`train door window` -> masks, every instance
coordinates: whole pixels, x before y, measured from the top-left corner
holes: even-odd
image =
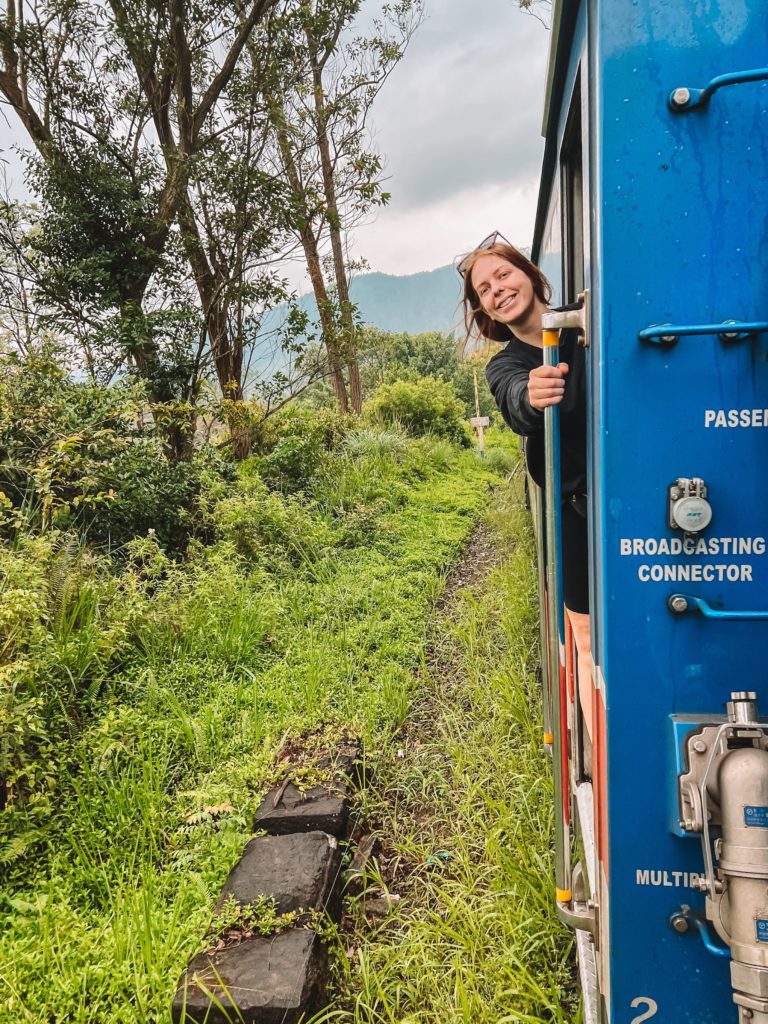
[[[584,277],[583,178],[581,107],[580,82],[577,78],[561,150],[561,181],[564,211],[562,220],[563,240],[563,260],[564,302],[573,303],[585,285]]]

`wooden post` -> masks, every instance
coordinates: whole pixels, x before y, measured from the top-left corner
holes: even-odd
[[[470,420],[471,424],[478,434],[478,447],[481,454],[484,452],[484,429],[489,426],[490,421],[488,417],[480,416],[479,397],[478,387],[477,368],[473,367],[474,392],[475,398],[475,409],[476,415]]]

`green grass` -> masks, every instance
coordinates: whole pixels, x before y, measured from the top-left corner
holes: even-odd
[[[59,621],[52,641],[41,626],[29,656],[87,699],[88,712],[44,752],[48,784],[0,815],[4,875],[0,902],[0,1022],[42,1024],[153,1024],[169,1019],[170,1002],[179,975],[209,929],[217,893],[251,833],[253,810],[274,775],[274,754],[284,734],[336,722],[358,730],[372,754],[389,748],[413,701],[426,642],[426,626],[445,571],[457,555],[486,504],[489,488],[500,479],[471,454],[424,448],[424,464],[397,480],[397,500],[381,504],[360,542],[281,562],[279,570],[243,563],[225,542],[182,567],[163,569],[119,595],[125,618],[84,599]],[[354,508],[359,481],[317,497],[321,509]],[[366,483],[372,500],[379,500],[382,486],[369,476]],[[318,537],[331,530],[331,519],[317,527]]]
[[[451,611],[432,627],[433,654],[423,669],[423,683],[408,715],[402,735],[375,762],[376,791],[368,794],[367,816],[377,822],[383,851],[367,878],[367,896],[390,892],[401,897],[388,921],[372,934],[364,925],[362,899],[351,907],[360,924],[356,938],[346,940],[355,955],[339,957],[342,1007],[326,1018],[362,1024],[500,1024],[511,1021],[574,1024],[581,1019],[572,966],[572,936],[557,922],[554,912],[551,770],[542,749],[536,669],[538,655],[533,560],[527,520],[511,488],[497,494],[490,517],[493,542],[502,559],[476,593],[461,592]]]

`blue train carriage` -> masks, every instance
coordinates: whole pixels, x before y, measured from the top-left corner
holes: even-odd
[[[768,1022],[768,718],[768,682],[764,667],[768,612],[768,19],[768,2],[736,0],[555,0],[544,119],[546,144],[533,256],[554,283],[558,303],[578,303],[578,309],[546,318],[544,358],[557,362],[557,330],[579,322],[587,349],[589,404],[589,503],[594,714],[589,744],[572,676],[555,559],[546,567],[546,740],[552,744],[557,816],[557,911],[576,928],[587,1022],[604,1024]],[[551,553],[557,551],[557,411],[548,412]]]

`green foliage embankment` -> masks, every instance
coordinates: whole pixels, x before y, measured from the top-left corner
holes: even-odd
[[[426,622],[446,568],[457,555],[498,476],[490,464],[435,437],[412,439],[396,429],[378,431],[301,417],[237,472],[189,469],[196,483],[186,511],[160,501],[160,512],[184,527],[185,547],[172,549],[154,527],[113,549],[88,544],[79,497],[92,487],[94,510],[115,508],[103,485],[73,474],[34,477],[31,503],[13,503],[1,552],[0,670],[3,775],[0,1021],[142,1024],[166,1020],[175,979],[209,927],[218,890],[251,832],[253,809],[272,778],[274,753],[285,733],[335,723],[359,730],[371,751],[383,749],[406,716],[425,647]],[[19,448],[19,483],[58,450],[56,442]],[[89,436],[64,451],[85,456],[89,442],[106,443],[107,435]]]

